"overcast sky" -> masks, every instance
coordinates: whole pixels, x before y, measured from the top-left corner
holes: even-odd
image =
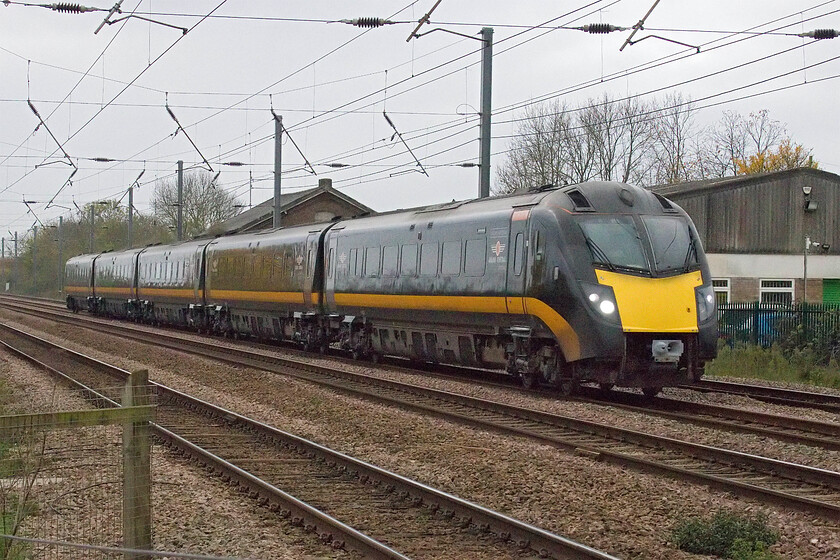
[[[187,32],[133,18],[107,26],[93,35],[106,13],[65,14],[17,3],[0,7],[0,232],[25,232],[36,221],[21,200],[35,201],[31,208],[44,223],[92,200],[118,199],[144,169],[134,201],[140,212],[149,212],[154,180],[173,176],[179,158],[187,167],[202,166],[204,157],[219,176],[218,187],[234,191],[243,204],[258,203],[272,196],[273,153],[271,104],[318,175],[304,171],[303,158],[288,140],[283,147],[283,190],[308,188],[329,176],[335,187],[378,211],[473,197],[478,193],[478,170],[456,164],[478,161],[479,41],[441,32],[405,42],[416,22],[436,1],[225,1],[206,1],[124,0],[122,11],[191,30]],[[635,39],[654,34],[701,47],[699,54],[677,44],[650,38],[618,52],[630,31],[600,36],[555,27],[601,22],[630,27],[647,12],[654,0],[562,1],[442,0],[423,31],[440,28],[476,37],[483,26],[494,27],[492,182],[525,104],[532,100],[559,99],[573,106],[600,95],[658,97],[671,90],[696,99],[698,128],[718,120],[725,109],[745,114],[763,109],[786,126],[791,139],[811,149],[822,169],[840,174],[840,110],[835,92],[840,84],[840,39],[815,41],[790,35],[819,28],[840,28],[840,1],[661,1]],[[329,21],[360,17],[386,17],[399,23],[369,30]],[[382,116],[384,109],[428,172],[427,178]],[[72,170],[49,132],[55,136],[78,169],[71,184],[65,184]],[[199,150],[194,148],[166,111],[167,103]],[[695,31],[744,31],[775,32],[735,35]],[[28,107],[28,98],[48,125],[45,129]],[[86,6],[109,8],[109,4],[86,0]],[[324,164],[349,164],[340,170]]]

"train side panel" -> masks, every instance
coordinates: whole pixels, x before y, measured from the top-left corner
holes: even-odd
[[[137,297],[143,319],[148,321],[200,328],[204,321],[203,256],[204,249],[210,240],[197,240],[174,245],[148,247],[138,256]]]
[[[77,311],[81,309],[89,309],[93,302],[93,277],[94,263],[99,254],[87,254],[70,258],[65,265],[64,284],[65,297],[67,308],[73,311]]]
[[[206,291],[207,305],[213,312],[213,329],[217,332],[249,335],[261,338],[285,339],[296,338],[313,341],[320,329],[323,256],[320,247],[322,235],[331,224],[265,231],[258,233],[218,238],[209,245],[206,252]]]

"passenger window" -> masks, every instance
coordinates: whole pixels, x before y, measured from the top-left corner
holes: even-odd
[[[483,276],[485,272],[486,256],[486,239],[473,239],[466,241],[465,256],[465,266],[464,271],[467,276]]]
[[[396,246],[387,246],[383,248],[382,264],[382,277],[395,277],[397,273],[397,256],[398,254]]]
[[[412,276],[416,274],[417,268],[417,244],[403,245],[401,249],[400,268],[400,275],[405,276]]]
[[[442,275],[459,275],[461,268],[461,245],[460,241],[449,241],[443,243],[443,256],[441,270]]]
[[[357,256],[358,250],[354,248],[350,250],[349,255],[348,270],[348,274],[352,276],[358,276],[357,260]]]
[[[524,238],[523,233],[517,233],[515,239],[513,255],[514,261],[514,273],[517,277],[522,273],[523,263],[523,242]]]
[[[420,266],[420,274],[423,276],[434,276],[437,274],[438,262],[438,243],[425,243],[421,245]]]
[[[379,272],[380,247],[369,247],[365,249],[364,274],[365,276],[372,277],[377,276]]]

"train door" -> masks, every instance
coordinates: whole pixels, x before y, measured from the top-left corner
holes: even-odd
[[[325,245],[327,246],[326,253],[326,277],[324,283],[325,287],[324,292],[326,310],[333,313],[336,309],[335,296],[335,287],[337,276],[340,270],[344,270],[348,258],[346,254],[339,255],[337,244],[340,229],[338,230],[331,230],[327,235]]]
[[[304,305],[310,307],[317,306],[320,302],[320,290],[315,286],[316,264],[318,257],[318,243],[320,235],[320,230],[308,233],[304,249],[305,253],[303,256],[304,272],[303,293],[304,291]]]
[[[527,254],[528,227],[530,208],[515,208],[511,216],[509,239],[509,256],[507,264],[506,285],[505,293],[507,312],[512,315],[522,315],[526,314],[525,291],[527,284]]]

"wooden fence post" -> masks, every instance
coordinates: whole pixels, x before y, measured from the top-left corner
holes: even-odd
[[[151,533],[151,476],[149,422],[131,422],[123,425],[123,544],[126,549],[152,550]],[[122,406],[141,406],[150,404],[149,391],[148,370],[133,371],[125,384]],[[126,552],[125,560],[146,560],[149,556]]]

